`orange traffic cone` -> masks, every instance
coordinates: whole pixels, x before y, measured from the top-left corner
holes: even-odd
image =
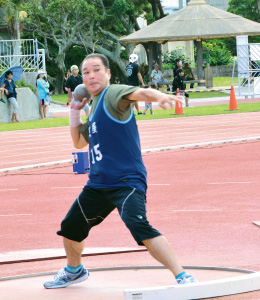
[[[181,102],[176,102],[175,105],[175,114],[184,114],[182,104]],[[176,95],[179,96],[180,96],[180,92],[178,87]]]
[[[229,110],[238,110],[237,105],[237,103],[234,89],[233,85],[231,85],[230,100],[229,106]]]

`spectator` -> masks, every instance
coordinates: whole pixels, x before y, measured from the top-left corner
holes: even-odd
[[[42,118],[43,119],[47,118],[47,108],[50,103],[49,102],[46,98],[47,98],[47,95],[49,95],[49,84],[43,70],[39,70],[38,74],[36,78],[36,87],[38,88],[38,92],[40,101],[40,114]]]
[[[177,75],[177,71],[178,69],[182,69],[182,60],[179,58],[178,57],[175,61],[175,68],[173,70],[173,77],[174,79]]]
[[[3,93],[8,91],[4,88],[0,88],[1,96],[1,97],[0,101],[4,103],[6,103],[4,99],[3,100],[4,95],[5,94]]]
[[[150,114],[153,115],[154,115],[154,113],[152,109],[152,102],[146,101],[145,102],[145,111],[144,109],[143,115],[146,115],[146,111],[149,109],[150,110]]]
[[[10,70],[5,73],[5,80],[2,87],[5,91],[7,96],[8,101],[11,102],[12,105],[14,109],[12,114],[11,121],[12,122],[19,122],[18,118],[17,117],[18,108],[17,99],[17,94],[15,88],[19,88],[18,87],[14,82],[12,78],[13,76],[12,70],[11,72]]]
[[[139,80],[144,88],[145,86],[140,70],[138,63],[137,65],[138,59],[138,55],[136,54],[131,54],[129,58],[129,63],[126,67],[127,74],[128,78],[128,85],[137,86],[139,86]],[[138,103],[136,100],[133,105],[136,108],[138,116],[139,115],[143,113],[141,112],[140,112]]]
[[[69,77],[66,83],[65,87],[67,87],[68,91],[68,100],[67,105],[68,107],[72,99],[72,93],[78,85],[83,83],[82,78],[82,76],[78,74],[79,71],[78,66],[74,65],[72,66],[71,67],[71,71],[72,73]]]
[[[184,93],[185,97],[185,103],[186,107],[190,107],[189,104],[189,94],[185,92],[186,86],[184,82],[185,77],[184,76],[184,70],[182,69],[178,69],[177,71],[177,75],[174,79],[172,87],[172,91],[176,96],[177,90],[178,88],[180,92],[182,91]]]
[[[164,79],[163,74],[159,69],[159,65],[156,63],[154,66],[154,70],[152,70],[151,76],[152,82],[156,83],[155,84],[155,88],[158,90],[159,90],[158,85],[158,83],[166,84],[167,86],[167,91],[170,91],[169,83],[167,79]]]
[[[70,69],[68,69],[67,72],[65,79],[65,84],[66,86],[66,83],[69,77],[72,73]],[[68,93],[68,88],[65,86],[65,93]]]
[[[195,78],[193,73],[191,67],[190,67],[188,62],[187,61],[184,65],[184,76],[186,80],[187,81],[191,80],[195,80]],[[190,88],[194,88],[194,83],[191,83],[190,86]]]

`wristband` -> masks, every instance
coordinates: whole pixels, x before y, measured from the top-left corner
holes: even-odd
[[[81,119],[81,115],[80,117],[81,110],[75,110],[71,108],[70,109],[70,127],[77,127],[82,124]]]

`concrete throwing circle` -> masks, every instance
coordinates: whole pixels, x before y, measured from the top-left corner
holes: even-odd
[[[196,277],[200,282],[196,284],[180,286],[176,285],[172,275],[168,270],[161,266],[130,266],[132,267],[99,268],[89,269],[90,275],[88,280],[78,284],[70,286],[65,289],[59,289],[50,291],[43,288],[43,282],[51,280],[56,272],[29,274],[3,278],[0,279],[0,288],[4,295],[8,295],[9,299],[16,295],[18,291],[24,295],[26,300],[34,299],[37,293],[37,300],[46,299],[55,299],[52,297],[67,299],[75,298],[80,300],[81,299],[101,300],[105,299],[122,300],[132,300],[139,299],[144,300],[175,299],[182,300],[207,298],[255,291],[260,289],[260,272],[256,272],[248,270],[229,268],[190,266],[184,267],[188,272]]]

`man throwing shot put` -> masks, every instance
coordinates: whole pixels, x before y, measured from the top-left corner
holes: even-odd
[[[122,220],[130,231],[138,245],[144,245],[153,257],[168,268],[173,274],[179,284],[193,283],[197,281],[185,272],[176,257],[165,237],[150,225],[146,216],[146,204],[147,176],[146,170],[142,160],[138,130],[132,108],[133,101],[142,101],[157,102],[162,108],[173,107],[172,101],[180,101],[178,97],[164,94],[156,90],[124,85],[109,85],[111,75],[107,58],[100,54],[93,53],[87,56],[82,63],[82,69],[83,81],[87,90],[92,94],[93,100],[92,109],[89,117],[85,124],[81,124],[80,109],[87,103],[85,98],[81,103],[72,101],[70,111],[70,126],[72,139],[75,147],[80,149],[86,147],[89,143],[90,165],[89,180],[65,217],[57,234],[63,237],[64,245],[67,256],[67,266],[60,270],[53,281],[45,282],[44,286],[49,289],[66,287],[71,284],[82,282],[88,278],[89,273],[81,263],[81,257],[84,247],[84,241],[92,227],[100,224],[116,207]]]

